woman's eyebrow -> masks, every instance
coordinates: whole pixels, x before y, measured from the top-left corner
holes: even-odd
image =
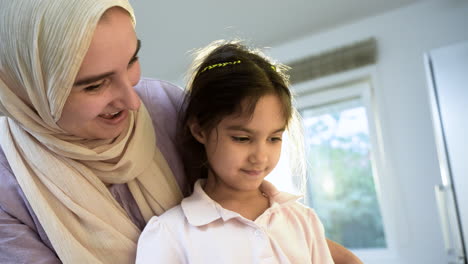
[[[86,77],[82,79],[76,81],[73,85],[74,86],[81,86],[90,84],[114,74],[114,72],[105,72],[107,73],[99,74],[100,75]],[[137,46],[133,55],[130,60],[130,63],[136,57],[138,53],[141,48],[141,40],[139,39],[137,39]]]
[[[141,40],[139,39],[137,39],[137,44],[135,52],[131,58],[130,61],[131,63],[133,59],[134,61],[135,56],[136,58],[141,48]]]
[[[86,77],[80,80],[78,80],[72,85],[74,86],[78,86],[87,85],[95,82],[99,80],[107,77],[115,73],[113,72],[105,72],[107,73],[99,74],[100,75]]]

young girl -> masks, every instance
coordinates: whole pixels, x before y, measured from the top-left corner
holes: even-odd
[[[290,125],[293,114],[292,100],[283,66],[274,64],[259,51],[249,49],[237,42],[218,41],[201,50],[195,64],[184,106],[185,110],[181,120],[181,143],[186,154],[187,174],[195,183],[192,195],[184,199],[180,205],[149,221],[139,240],[136,263],[329,263],[333,263],[324,234],[323,226],[313,210],[296,202],[299,197],[278,191],[272,184],[264,180],[277,164],[281,153],[283,133]]]

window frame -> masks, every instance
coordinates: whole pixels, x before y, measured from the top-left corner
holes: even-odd
[[[299,112],[308,107],[313,107],[335,102],[342,100],[356,98],[361,98],[367,115],[371,148],[371,163],[376,193],[381,212],[387,247],[384,249],[350,249],[365,263],[396,263],[400,260],[397,248],[398,244],[405,243],[407,239],[408,230],[398,232],[401,227],[405,225],[401,222],[401,218],[391,217],[401,210],[402,202],[397,198],[393,197],[397,190],[398,184],[395,179],[391,177],[391,163],[386,155],[385,146],[382,131],[382,125],[377,93],[375,86],[377,82],[375,65],[362,68],[292,85],[292,90],[295,95],[295,106]]]

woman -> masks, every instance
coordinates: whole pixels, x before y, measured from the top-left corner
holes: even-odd
[[[168,83],[140,78],[138,56],[139,42],[135,36],[133,12],[126,0],[0,0],[0,111],[4,116],[0,120],[0,263],[134,263],[138,235],[151,216],[158,215],[179,203],[183,193],[178,186],[184,186],[182,167],[173,143],[175,112],[182,92]],[[345,249],[338,254],[349,254]]]
[[[132,19],[133,13],[127,1],[88,0],[72,1],[1,1],[1,76],[1,110],[5,117],[1,121],[1,146],[12,173],[7,177],[9,169],[3,169],[2,189],[9,193],[2,195],[3,220],[6,216],[9,221],[2,221],[2,237],[17,240],[16,249],[2,252],[2,258],[10,260],[27,254],[37,262],[35,254],[43,255],[46,249],[50,249],[49,260],[56,254],[61,261],[68,263],[130,263],[134,261],[136,244],[141,229],[150,217],[176,205],[182,199],[182,194],[165,159],[156,145],[150,116],[132,87],[141,79],[137,54],[139,46],[133,27]],[[23,220],[17,208],[9,205],[17,199],[10,195],[11,187],[6,187],[3,183],[14,181],[13,174],[20,188],[16,196],[28,202],[32,221]],[[121,188],[127,188],[134,203],[124,203]],[[7,226],[25,225],[30,228],[11,229]],[[31,237],[30,231],[36,231],[40,237]],[[33,259],[23,259],[29,263]]]

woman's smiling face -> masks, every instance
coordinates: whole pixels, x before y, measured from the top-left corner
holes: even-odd
[[[135,33],[129,14],[122,9],[116,7],[108,10],[98,24],[89,48],[85,56],[69,96],[64,106],[61,117],[57,123],[67,133],[84,139],[111,139],[117,137],[128,126],[129,110],[137,110],[140,106],[140,100],[133,87],[137,84],[140,78],[140,67],[137,55],[140,45]]]

